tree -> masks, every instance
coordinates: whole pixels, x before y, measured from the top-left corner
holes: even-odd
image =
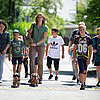
[[[86,6],[82,1],[83,0],[79,0],[81,1],[77,2],[77,9],[76,13],[77,11],[76,18],[75,16],[76,22],[77,24],[82,21],[84,21],[84,18]]]
[[[87,20],[89,20],[92,23],[92,25],[97,25],[98,23],[100,23],[100,0],[90,0],[87,7],[86,13],[88,17],[87,17]],[[99,25],[100,25],[100,24]]]
[[[6,21],[7,23],[8,21],[9,26],[11,22],[12,23],[14,22],[15,12],[15,8],[17,13],[17,11],[19,11],[20,6],[18,5],[22,5],[24,1],[25,0],[0,0],[0,19],[2,19]]]

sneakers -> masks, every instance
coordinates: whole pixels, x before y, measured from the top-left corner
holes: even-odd
[[[75,74],[72,79],[73,80],[77,79],[76,78]]]
[[[84,82],[84,87],[87,88],[86,82],[85,84]]]
[[[33,80],[29,79],[28,83],[32,83],[30,82]]]
[[[55,76],[55,80],[58,80],[58,76]]]
[[[42,80],[39,79],[39,84],[42,84]]]
[[[25,73],[25,78],[28,78],[28,73]]]
[[[77,84],[80,85],[80,81],[81,80],[77,79]]]
[[[83,86],[82,84],[80,90],[85,90],[84,84]]]
[[[97,87],[100,86],[100,80],[96,85]]]
[[[51,73],[48,79],[50,79],[48,80],[52,79],[53,75]]]

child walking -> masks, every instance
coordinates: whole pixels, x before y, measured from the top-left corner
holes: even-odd
[[[81,86],[80,90],[84,90],[85,89],[85,85],[87,72],[87,67],[90,63],[90,60],[92,52],[92,41],[90,37],[91,36],[89,36],[85,34],[86,26],[82,25],[80,25],[79,28],[80,35],[75,38],[74,45],[75,43],[74,48],[74,53],[73,51],[74,57],[74,64],[76,64],[76,56],[78,61],[79,67],[80,78]],[[77,56],[76,54],[77,51]]]
[[[14,30],[13,33],[14,38],[11,42],[9,52],[9,62],[11,59],[11,51],[12,53],[12,57],[13,71],[13,75],[15,75],[16,71],[16,66],[18,60],[18,72],[20,77],[21,68],[22,62],[22,61],[24,54],[24,44],[22,40],[18,40],[19,35],[19,31],[18,30]]]
[[[52,76],[53,78],[51,63],[52,65],[52,59],[54,61],[55,73],[56,77],[55,75],[55,80],[58,80],[58,71],[59,67],[60,53],[60,45],[62,48],[62,60],[64,57],[64,42],[62,38],[62,37],[57,35],[58,31],[58,29],[56,28],[52,28],[52,36],[49,37],[46,49],[47,62],[47,66],[49,70],[50,75],[48,79],[52,79]]]

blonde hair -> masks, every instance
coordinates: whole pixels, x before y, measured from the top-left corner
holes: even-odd
[[[85,25],[81,25],[80,24],[79,29],[81,28],[85,28],[86,30],[86,26]]]

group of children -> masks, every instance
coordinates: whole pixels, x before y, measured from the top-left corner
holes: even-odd
[[[92,40],[86,33],[85,35],[86,30],[86,26],[84,25],[80,25],[78,29],[80,30],[78,30],[80,34],[81,35],[77,35],[74,40],[73,45],[74,43],[73,50],[73,61],[74,65],[76,65],[78,63],[81,86],[80,90],[84,90],[85,88],[86,79],[87,71],[87,67],[90,63],[90,60],[92,52],[92,43],[93,45],[93,50],[95,54],[96,52],[95,62],[95,66],[97,66],[97,71],[98,81],[97,86],[99,86],[100,84],[100,60],[99,62],[100,56],[99,57],[100,47],[100,28],[98,28],[98,31],[99,35],[97,37],[97,50],[95,50],[95,42],[94,37]],[[62,60],[64,57],[64,42],[62,38],[62,37],[57,35],[58,31],[58,28],[52,28],[51,32],[52,34],[53,35],[49,37],[47,44],[46,50],[47,62],[47,66],[49,70],[50,75],[48,79],[52,79],[53,75],[52,70],[52,65],[51,67],[52,61],[54,61],[55,73],[55,80],[58,80],[59,60],[60,62],[60,47],[62,47]],[[21,68],[22,62],[24,62],[25,70],[25,77],[28,77],[28,56],[29,52],[27,48],[24,46],[24,42],[23,41],[18,39],[19,37],[19,32],[18,30],[14,30],[13,33],[14,39],[10,42],[9,57],[9,62],[11,59],[11,51],[12,53],[12,58],[13,70],[13,74],[17,73],[16,72],[16,65],[18,60],[18,70],[19,76],[20,78]],[[75,70],[75,75],[77,79],[77,83],[79,83],[78,74],[77,68],[74,66]],[[37,70],[37,66],[36,69]],[[37,73],[37,71],[35,72]],[[37,60],[37,57],[36,58]],[[37,62],[36,63],[37,65]]]

